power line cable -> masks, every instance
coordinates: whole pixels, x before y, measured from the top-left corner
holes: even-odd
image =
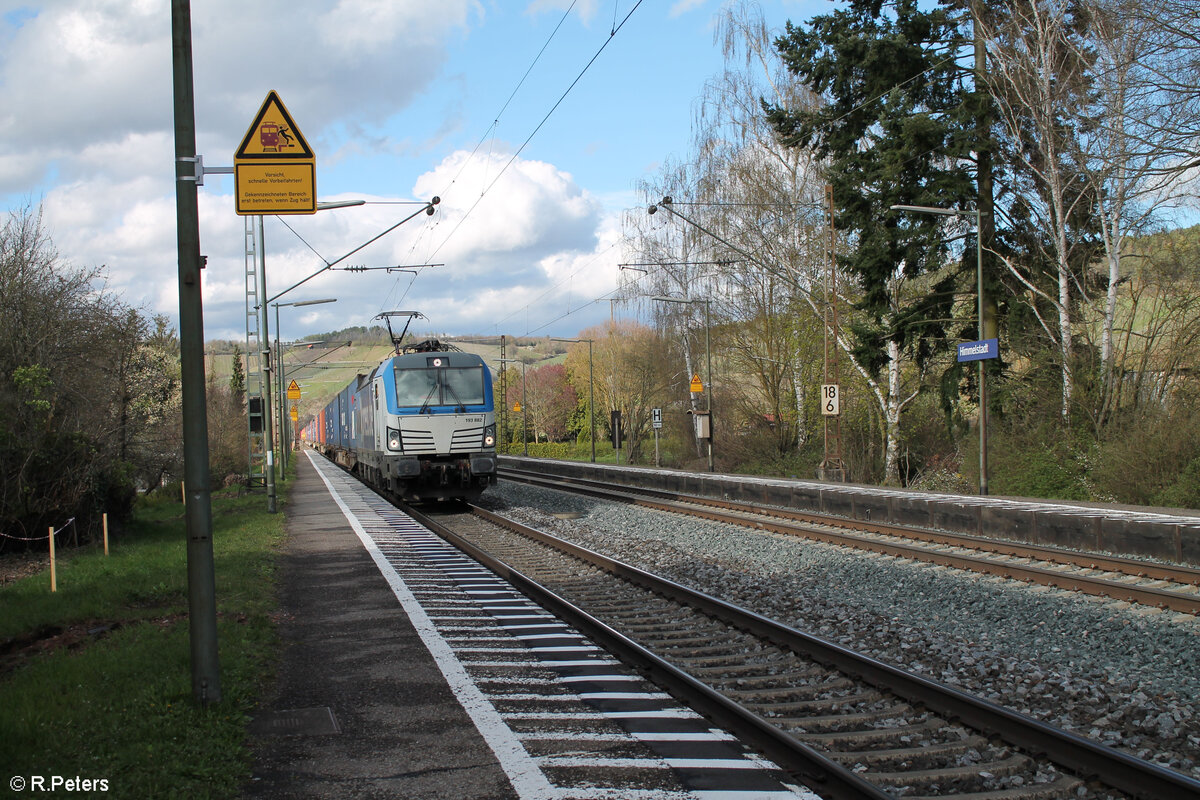
[[[428,260],[432,260],[450,240],[487,194],[496,184],[558,108],[640,6],[644,0],[637,0],[636,4],[613,30],[603,43],[534,129],[516,150],[497,175],[483,190],[479,196],[442,242],[429,256]]]

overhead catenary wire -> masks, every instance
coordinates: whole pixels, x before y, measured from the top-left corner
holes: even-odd
[[[428,257],[429,261],[433,259],[458,231],[482,200],[495,186],[567,97],[644,1],[638,0],[633,7],[613,30],[574,79],[533,130],[516,150],[494,178],[485,187],[481,193],[443,240]]]

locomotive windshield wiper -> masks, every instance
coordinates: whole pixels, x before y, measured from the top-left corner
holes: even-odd
[[[432,413],[429,406],[435,392],[437,392],[440,387],[440,382],[435,382],[420,408],[417,414]]]
[[[465,413],[466,411],[465,406],[460,399],[450,383],[445,384],[446,389],[456,402],[458,405],[458,413]]]

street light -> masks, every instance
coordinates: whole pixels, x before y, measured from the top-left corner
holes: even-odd
[[[710,307],[710,298],[691,299],[662,296],[656,296],[651,298],[655,301],[690,305],[694,304],[703,303],[705,308],[705,339],[708,389],[706,395],[707,414],[709,427],[707,445],[708,471],[715,472],[714,465],[712,416],[712,396],[713,392],[712,377],[711,342],[710,334],[711,330]]]
[[[595,464],[596,458],[596,450],[594,404],[593,356],[593,344],[594,340],[577,338],[573,339],[569,338],[560,338],[552,337],[552,341],[571,343],[580,343],[585,342],[588,344],[589,356],[589,409],[591,436],[591,462]]]
[[[361,198],[356,200],[332,201],[318,201],[316,204],[316,210],[327,210],[348,207],[353,207],[365,205],[366,201]]]
[[[890,210],[946,216],[974,218],[977,248],[977,334],[981,341],[984,337],[983,325],[984,307],[982,258],[983,244],[982,239],[981,214],[980,210],[966,210],[914,205],[892,205]],[[984,496],[988,495],[987,417],[986,382],[985,359],[979,359],[979,385],[980,417],[980,464],[979,493]]]
[[[526,375],[526,366],[524,361],[520,359],[503,359],[498,359],[501,364],[508,363],[521,363],[522,381],[522,414],[523,436],[523,455],[528,458],[528,437],[527,414]],[[504,402],[507,403],[507,397]]]
[[[276,325],[276,353],[277,393],[279,412],[279,435],[281,474],[286,474],[286,470],[288,458],[286,414],[284,410],[285,402],[284,373],[282,355],[279,308],[283,306],[298,307],[336,302],[337,298],[326,298],[313,300],[271,303],[275,307]],[[365,201],[345,201],[345,205],[360,205]],[[336,205],[327,207],[341,207]]]

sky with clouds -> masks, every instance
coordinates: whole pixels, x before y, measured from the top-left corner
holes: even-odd
[[[284,302],[336,296],[338,303],[283,310],[282,333],[287,338],[369,323],[381,310],[419,310],[428,317],[427,330],[450,334],[571,335],[608,317],[607,295],[617,286],[621,213],[639,203],[633,187],[667,160],[688,153],[694,100],[722,63],[712,30],[723,0],[196,0],[191,6],[198,151],[208,166],[227,166],[269,91],[276,91],[316,155],[316,190],[321,201],[364,199],[366,206],[266,218],[264,232],[269,296],[305,278],[419,209],[396,201],[442,199],[434,216],[420,215],[342,263],[355,266],[444,265],[405,272],[329,270],[281,298]],[[110,287],[132,305],[178,319],[170,3],[165,0],[0,0],[0,196],[5,211],[41,206],[46,229],[64,260],[81,267],[105,265]],[[245,217],[236,216],[232,176],[208,174],[199,197],[206,339],[245,337]],[[778,28],[833,9],[832,0],[760,0],[769,25]]]

